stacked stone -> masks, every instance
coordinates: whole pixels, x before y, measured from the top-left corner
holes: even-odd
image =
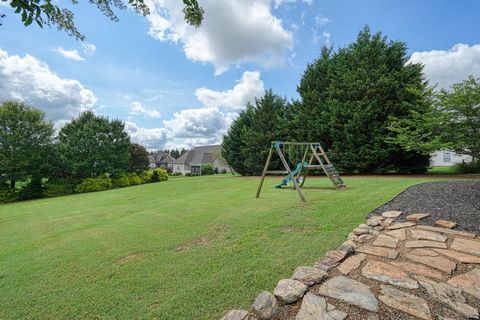
[[[480,300],[480,239],[474,234],[453,230],[456,224],[450,221],[438,220],[435,227],[416,224],[422,219],[430,215],[423,213],[413,214],[406,217],[406,222],[395,221],[403,214],[399,211],[388,211],[381,215],[372,217],[352,231],[345,242],[335,250],[329,252],[312,267],[303,266],[296,269],[291,279],[281,279],[272,293],[266,291],[258,294],[251,311],[232,310],[222,320],[258,320],[285,319],[281,309],[293,304],[300,306],[293,316],[297,320],[341,320],[349,318],[360,319],[389,319],[385,314],[392,314],[402,313],[418,319],[480,319],[478,310],[467,302]],[[444,314],[432,314],[432,304],[441,304]]]

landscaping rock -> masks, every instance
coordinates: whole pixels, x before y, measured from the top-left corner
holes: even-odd
[[[381,295],[377,298],[385,304],[390,307],[404,312],[419,318],[427,320],[432,319],[429,307],[426,300],[399,290],[393,287],[385,285],[381,285]]]
[[[315,268],[318,268],[327,271],[339,265],[341,261],[342,261],[348,256],[348,252],[344,251],[334,250],[335,251],[330,251],[326,254],[324,258],[320,260],[315,263]]]
[[[415,228],[420,229],[427,230],[437,232],[465,237],[468,238],[475,238],[476,236],[475,234],[471,233],[454,230],[443,228],[429,226],[423,225],[419,225]]]
[[[440,255],[436,252],[431,250],[425,249],[414,249],[409,251],[410,254],[421,256],[429,256],[434,257]]]
[[[381,247],[379,247],[364,245],[366,246],[358,247],[356,250],[357,252],[366,253],[366,254],[378,256],[387,258],[392,259],[396,259],[398,255],[398,251]]]
[[[399,230],[388,231],[384,233],[384,234],[400,240],[406,240],[406,230],[404,229],[397,229]]]
[[[258,295],[253,305],[254,312],[260,319],[264,320],[268,320],[276,317],[279,311],[277,300],[274,295],[267,291],[264,291]]]
[[[391,264],[401,269],[410,274],[427,277],[434,278],[440,280],[442,279],[442,274],[436,271],[418,264],[415,264],[406,262],[393,261]]]
[[[375,238],[375,236],[371,234],[363,234],[358,237],[358,240],[363,242],[368,241],[374,238]]]
[[[465,298],[462,294],[462,290],[447,284],[443,283],[438,283],[428,279],[424,278],[418,278],[419,282],[427,291],[432,297],[468,318],[477,319],[479,318],[478,310],[466,304]]]
[[[359,267],[360,265],[366,257],[366,255],[361,253],[357,254],[349,257],[337,267],[337,271],[338,269],[342,274],[346,274],[345,275],[349,273],[353,270]]]
[[[461,238],[455,238],[453,242],[450,247],[451,250],[454,250],[477,256],[480,256],[480,241],[463,239]]]
[[[380,225],[379,226],[375,226],[374,229],[374,230],[379,231],[383,231],[384,229],[384,227]]]
[[[360,282],[348,278],[344,276],[336,276],[326,281],[320,288],[320,293],[323,295],[340,300],[367,310],[376,312],[379,308],[378,302],[368,286]]]
[[[278,283],[274,291],[274,295],[281,299],[286,303],[292,303],[296,301],[302,297],[305,293],[308,287],[302,282],[296,280],[290,279],[281,279]]]
[[[377,246],[383,247],[396,248],[399,240],[385,235],[378,235],[378,236],[372,244],[372,245]]]
[[[301,307],[295,319],[298,320],[342,320],[346,318],[347,314],[337,310],[331,305],[327,304],[325,299],[310,292],[304,296]]]
[[[422,256],[418,256],[406,253],[408,254],[404,255],[409,259],[416,262],[426,265],[444,272],[450,274],[456,269],[456,263],[453,262],[440,256],[436,257]]]
[[[311,267],[302,266],[296,268],[294,274],[293,273],[292,279],[297,280],[302,282],[306,285],[310,286],[321,282],[321,280],[328,274],[323,270]]]
[[[223,320],[245,320],[247,319],[249,314],[247,311],[243,310],[231,310],[230,312],[225,315],[222,319]]]
[[[397,223],[390,226],[386,227],[387,230],[394,230],[399,229],[412,227],[418,225],[414,222],[400,222],[402,223]]]
[[[422,219],[427,217],[431,215],[427,213],[415,213],[417,214],[412,214],[406,217],[406,219],[407,221],[418,222]]]
[[[424,240],[415,240],[413,241],[406,241],[405,246],[407,248],[435,248],[446,249],[447,247],[446,243]]]
[[[393,218],[389,218],[385,219],[384,221],[382,221],[381,225],[385,227],[389,226],[396,220]]]
[[[408,276],[402,269],[390,264],[379,261],[369,260],[365,265],[362,270],[362,274],[364,277],[379,281],[385,283],[394,285],[402,287],[409,289],[418,289],[418,282]]]
[[[462,263],[480,264],[480,257],[467,254],[451,250],[439,249],[433,249],[437,252],[444,255],[454,259]]]
[[[402,211],[385,211],[387,212],[383,212],[382,215],[385,218],[395,218],[399,217],[402,213]]]
[[[447,283],[453,286],[461,289],[465,292],[475,297],[480,299],[480,268],[475,268],[466,273],[454,277],[447,281]]]
[[[443,220],[437,220],[435,223],[435,225],[442,228],[446,228],[451,229],[455,227],[456,225],[456,223],[451,221]]]
[[[368,229],[359,228],[355,228],[352,232],[354,235],[359,236],[364,234],[368,234]]]
[[[371,227],[375,227],[380,225],[380,221],[377,219],[368,219],[367,221],[367,225]]]
[[[414,229],[410,229],[410,234],[413,239],[420,240],[426,240],[442,242],[446,242],[447,239],[448,238],[438,233],[433,232],[420,229],[412,228]]]

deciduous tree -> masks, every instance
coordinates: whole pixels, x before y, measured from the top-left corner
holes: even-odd
[[[115,174],[119,172],[123,172],[128,171],[130,138],[128,134],[125,130],[124,123],[119,120],[111,120],[105,117],[96,115],[91,111],[85,111],[76,118],[62,128],[59,133],[59,144],[60,152],[66,163],[70,175],[77,178],[95,177],[106,173],[111,174]]]
[[[40,27],[53,25],[54,26],[79,40],[84,40],[85,36],[77,29],[74,19],[74,13],[70,10],[66,8],[61,8],[56,1],[50,0],[0,0],[2,2],[8,2],[10,5],[20,17],[25,26],[29,26],[35,21]],[[113,21],[118,21],[118,18],[114,11],[115,8],[120,9],[126,9],[128,5],[133,8],[136,12],[144,16],[148,15],[150,12],[148,7],[144,0],[89,0],[90,3],[95,5],[102,13]],[[197,0],[183,0],[185,20],[191,25],[197,27],[201,25],[204,13],[203,8],[199,6]],[[78,4],[78,0],[70,0],[73,5]],[[4,14],[0,14],[0,19],[4,17]]]
[[[46,120],[43,112],[18,101],[6,101],[0,104],[0,179],[2,183],[9,180],[11,189],[15,188],[16,181],[25,180],[32,178],[41,179],[48,169],[47,156],[52,147],[54,130],[51,122]]]

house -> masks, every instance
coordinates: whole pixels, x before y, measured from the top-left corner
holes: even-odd
[[[175,159],[168,153],[159,151],[157,151],[151,154],[156,163],[156,166],[159,167],[166,169],[172,169],[172,164]]]
[[[210,164],[220,172],[232,172],[231,168],[230,168],[226,162],[221,156],[221,145],[211,145],[207,146],[195,147],[182,155],[176,160],[173,161],[173,173],[180,173],[184,175],[188,173],[196,173],[201,174],[201,164]]]
[[[149,169],[155,169],[157,167],[155,159],[151,156],[153,155],[149,155],[148,157],[149,161]]]
[[[433,153],[430,158],[430,162],[431,166],[435,167],[436,166],[451,166],[462,163],[463,162],[468,163],[472,161],[472,157],[468,155],[458,154],[452,151],[448,150],[440,150]]]

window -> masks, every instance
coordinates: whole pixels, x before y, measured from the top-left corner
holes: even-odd
[[[451,162],[451,152],[445,151],[443,153],[443,162]]]

